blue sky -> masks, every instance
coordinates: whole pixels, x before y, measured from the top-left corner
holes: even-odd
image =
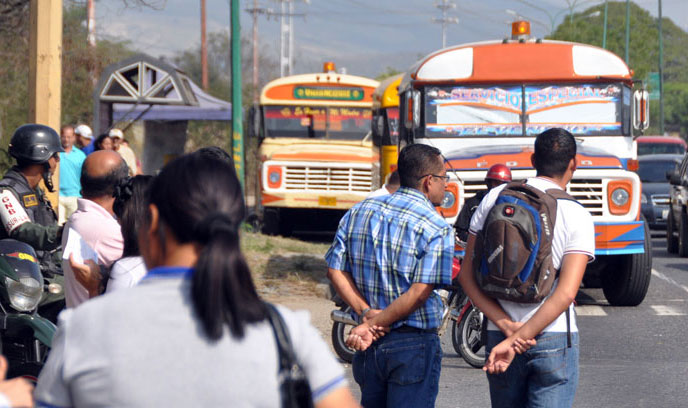
[[[295,12],[305,16],[294,18],[295,55],[297,59],[294,73],[302,73],[320,69],[322,61],[333,60],[339,67],[346,66],[348,73],[374,77],[388,66],[401,70],[405,69],[420,57],[441,47],[441,26],[432,22],[433,18],[440,17],[441,13],[435,6],[435,0],[295,0]],[[98,0],[96,4],[97,36],[130,40],[135,49],[156,57],[173,55],[177,52],[199,45],[200,40],[200,0],[147,0],[156,4],[159,9],[127,8],[122,0]],[[604,2],[600,0],[452,0],[457,6],[449,15],[459,18],[459,23],[450,25],[447,30],[447,45],[501,38],[509,34],[509,23],[516,13],[531,20],[533,34],[539,38],[548,34],[553,22],[555,27],[568,13],[568,4],[573,3],[577,12]],[[259,16],[258,23],[260,41],[267,53],[273,53],[276,61],[279,53],[279,19]],[[208,32],[228,30],[229,18],[229,0],[207,0]],[[663,15],[671,19],[688,32],[688,0],[663,0]],[[243,9],[253,7],[253,0],[243,0],[241,22],[244,35],[250,35],[252,26],[251,16]],[[653,13],[657,15],[657,0],[633,0],[637,4]],[[259,7],[280,11],[280,3],[275,0],[258,0]]]

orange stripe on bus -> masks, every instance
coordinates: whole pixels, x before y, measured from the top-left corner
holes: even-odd
[[[379,161],[379,155],[375,153],[372,157],[368,157],[350,154],[328,153],[295,153],[291,154],[287,153],[275,153],[272,157],[273,160],[306,160],[329,161],[343,161],[364,162],[366,163]],[[336,146],[332,147],[336,149]]]
[[[283,200],[284,198],[267,194],[263,192],[262,195],[262,203],[265,204],[271,203],[277,201]]]

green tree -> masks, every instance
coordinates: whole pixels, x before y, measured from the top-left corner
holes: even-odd
[[[62,123],[92,122],[93,113],[93,92],[94,86],[88,73],[92,68],[97,74],[107,65],[132,54],[125,42],[98,41],[96,49],[92,50],[86,43],[87,34],[85,25],[86,11],[83,4],[73,3],[65,7],[63,15],[62,108]],[[28,0],[12,0],[15,7],[9,9],[10,3],[2,4],[7,10],[0,8],[0,13],[4,18],[0,20],[0,100],[0,170],[4,175],[4,170],[11,165],[11,160],[6,152],[6,148],[15,129],[27,120],[29,107],[28,86],[29,46],[29,13]]]
[[[387,78],[398,74],[403,73],[403,71],[400,71],[394,68],[387,66],[384,71],[375,77],[375,80],[380,81],[381,81]]]
[[[688,34],[666,17],[662,18],[662,36],[664,48],[664,84],[665,130],[670,131],[680,131],[682,135],[686,135],[685,119],[688,115],[688,106],[684,103],[688,97],[688,55],[685,51],[688,47]],[[634,77],[645,81],[650,72],[658,72],[659,48],[658,19],[651,16],[649,12],[631,2],[630,13],[629,65],[634,72]],[[566,17],[553,33],[551,39],[584,43],[602,47],[604,6],[600,4]],[[623,58],[625,54],[625,18],[626,2],[608,2],[607,49]],[[651,127],[645,134],[658,133],[659,110],[657,101],[651,101]]]

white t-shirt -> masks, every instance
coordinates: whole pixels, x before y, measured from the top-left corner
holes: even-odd
[[[558,200],[557,212],[552,243],[552,260],[554,269],[559,269],[564,255],[571,253],[583,253],[589,256],[589,261],[594,260],[595,241],[594,226],[591,214],[579,203],[568,200]],[[484,198],[472,217],[469,232],[475,234],[481,230],[488,212],[494,205],[499,194],[506,185],[502,185],[491,190]],[[533,316],[542,304],[527,304],[498,300],[502,308],[514,322],[526,322]],[[561,189],[558,185],[548,179],[535,177],[527,180],[527,184],[543,191],[554,188]],[[567,332],[565,312],[545,328],[544,332]],[[570,307],[570,324],[571,332],[577,332],[573,303]],[[499,330],[493,323],[489,321],[488,330]],[[558,283],[558,278],[553,284],[552,293]]]
[[[380,188],[370,193],[366,198],[378,197],[385,196],[391,194],[389,190],[386,187],[386,185],[384,185]]]
[[[94,298],[76,308],[66,310],[61,313],[48,360],[41,373],[34,394],[39,406],[80,407],[253,407],[280,407],[278,384],[278,353],[271,326],[266,321],[247,325],[244,337],[239,340],[227,333],[215,343],[205,336],[196,313],[192,306],[189,280],[175,277],[146,278],[133,288]],[[335,359],[319,332],[310,324],[308,312],[295,312],[278,307],[290,333],[296,359],[304,369],[316,402],[338,388],[347,386],[343,367]]]
[[[106,293],[110,293],[120,289],[132,287],[134,286],[146,275],[147,271],[143,258],[139,256],[127,257],[121,259],[114,263],[110,275],[107,285]]]

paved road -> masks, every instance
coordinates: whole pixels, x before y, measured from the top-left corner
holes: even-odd
[[[664,238],[653,238],[653,273],[648,294],[641,306],[630,308],[611,307],[605,300],[601,289],[583,289],[579,295],[578,322],[581,333],[581,377],[574,407],[688,407],[688,351],[684,344],[688,341],[688,259],[667,254]],[[469,367],[453,350],[450,337],[445,335],[443,339],[444,356],[437,407],[490,407],[486,380],[483,371]],[[347,372],[352,383],[351,371],[348,367]],[[359,395],[355,384],[352,390]]]

